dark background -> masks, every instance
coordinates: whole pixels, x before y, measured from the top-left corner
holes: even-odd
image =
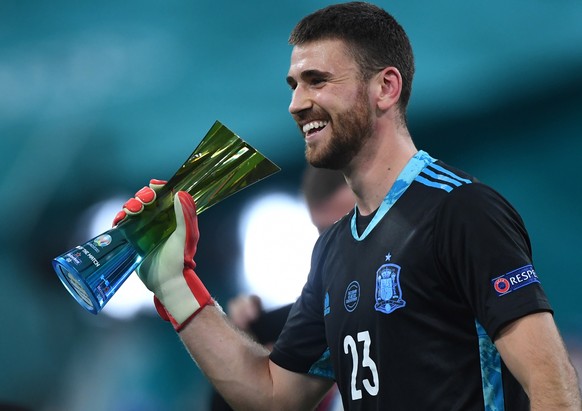
[[[298,18],[330,2],[320,1],[101,1],[3,1],[0,5],[0,203],[0,268],[3,282],[0,292],[0,401],[19,403],[35,410],[206,410],[208,385],[167,324],[147,313],[125,321],[85,313],[64,290],[50,266],[50,260],[76,244],[84,210],[102,199],[114,196],[128,197],[152,177],[168,178],[185,159],[216,119],[221,121],[283,168],[280,173],[208,210],[200,220],[202,237],[197,258],[199,271],[211,292],[223,301],[239,292],[234,275],[241,251],[237,233],[240,211],[248,201],[276,189],[297,194],[303,165],[303,142],[286,110],[291,96],[285,81],[291,49],[285,40]],[[471,173],[504,194],[520,212],[531,234],[537,271],[555,309],[557,322],[575,358],[582,334],[580,255],[582,154],[582,3],[578,0],[513,2],[494,0],[480,3],[451,0],[432,3],[414,0],[377,2],[395,15],[408,32],[415,50],[417,70],[409,112],[410,129],[419,149]]]

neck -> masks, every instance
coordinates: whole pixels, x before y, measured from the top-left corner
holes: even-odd
[[[350,187],[355,195],[358,208],[362,215],[368,215],[377,209],[392,186],[402,170],[417,151],[408,131],[404,126],[385,130],[378,129],[365,145],[360,152],[343,171]]]

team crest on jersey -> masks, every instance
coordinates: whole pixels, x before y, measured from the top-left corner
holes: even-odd
[[[396,309],[404,307],[406,304],[402,297],[402,290],[400,286],[400,275],[401,267],[396,264],[389,263],[381,266],[376,273],[376,277],[375,310],[386,314],[390,314]]]

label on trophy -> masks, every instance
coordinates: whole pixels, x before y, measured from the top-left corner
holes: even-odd
[[[120,232],[111,230],[96,237],[82,245],[76,247],[68,253],[64,255],[64,259],[70,264],[75,266],[78,271],[83,272],[88,269],[93,270],[93,267],[98,268],[106,264],[109,259],[118,247],[124,245],[127,241]]]

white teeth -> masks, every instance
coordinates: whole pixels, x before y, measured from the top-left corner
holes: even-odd
[[[313,129],[318,128],[322,128],[328,124],[328,121],[314,121],[304,125],[302,129],[304,133],[306,133]]]

